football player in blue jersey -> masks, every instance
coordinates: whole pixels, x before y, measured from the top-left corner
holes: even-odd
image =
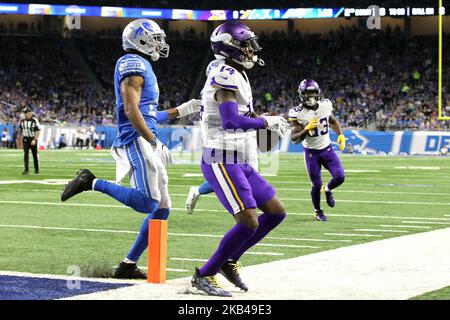
[[[175,108],[165,111],[158,111],[159,87],[150,61],[155,62],[160,58],[167,58],[169,54],[169,46],[165,41],[165,34],[158,24],[149,19],[137,19],[127,25],[123,32],[123,49],[127,52],[116,63],[114,76],[118,133],[111,150],[113,156],[116,161],[116,184],[97,178],[89,169],[81,169],[75,178],[64,187],[60,200],[65,201],[82,192],[92,190],[104,193],[136,211],[147,215],[143,222],[135,243],[123,262],[119,264],[115,272],[115,278],[146,278],[146,274],[137,268],[137,263],[148,244],[148,219],[168,219],[171,205],[168,189],[168,178],[166,166],[171,163],[171,155],[167,148],[158,139],[157,123],[198,113],[200,109],[201,101],[194,99]],[[128,175],[130,179],[131,188],[122,186],[121,182]]]

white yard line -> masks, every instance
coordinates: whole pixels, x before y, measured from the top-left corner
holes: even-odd
[[[46,202],[26,201],[20,201],[0,200],[0,204],[4,203],[7,204],[16,204],[39,205],[62,206],[67,206],[94,207],[113,208],[124,209],[130,209],[123,205],[92,204],[88,203],[83,204],[77,203]],[[330,217],[341,217],[364,218],[369,218],[392,219],[407,219],[428,220],[449,221],[450,223],[450,218],[421,217],[399,216],[363,215],[340,214],[331,214]],[[197,209],[197,211],[202,212],[226,212],[222,209]],[[308,213],[288,212],[288,215],[293,215],[312,216],[312,213]],[[172,211],[181,211],[186,212],[186,208],[171,208]]]
[[[249,251],[244,254],[249,255],[260,255],[277,256],[284,256],[284,253],[265,252],[259,252]]]
[[[368,232],[378,232],[395,233],[407,233],[410,231],[400,230],[395,230],[377,229],[354,229],[355,231]]]
[[[380,204],[388,204],[411,205],[424,205],[431,206],[429,205],[442,206],[446,206],[450,207],[450,203],[434,202],[427,202],[405,201],[382,201],[360,200],[336,200],[337,203],[357,203]],[[63,206],[73,206],[110,207],[124,207],[122,206],[107,205],[97,204],[91,204],[69,203],[64,203],[44,202],[22,201],[0,200],[0,203],[11,204],[33,204]],[[312,200],[308,198],[280,198],[281,201],[309,202]],[[181,196],[185,197],[185,194],[171,194],[171,196]],[[181,210],[187,210],[185,209],[178,209]]]
[[[401,228],[407,228],[424,229],[431,229],[431,227],[429,226],[417,226],[401,225],[378,225],[381,227],[386,227],[390,228],[388,227]]]
[[[245,293],[239,292],[226,281],[222,279],[222,284],[234,294],[232,299],[247,300],[277,299],[284,300],[301,299],[334,300],[357,299],[403,300],[450,285],[450,247],[445,239],[450,239],[450,228],[437,230],[350,246],[304,256],[246,267],[241,270],[241,276],[251,289]],[[186,277],[169,281],[164,285],[144,284],[73,297],[68,299],[92,300],[97,299],[141,299],[146,300],[161,299],[166,300],[177,299],[218,299],[198,294],[184,294],[192,291],[189,284],[191,277]],[[316,270],[326,270],[318,278]]]
[[[94,232],[117,233],[136,234],[139,232],[135,231],[120,230],[102,229],[77,228],[59,227],[34,226],[26,225],[11,225],[1,224],[0,228],[14,228],[37,229],[51,230],[64,231],[71,231]],[[262,243],[256,245],[261,246],[274,247],[287,248],[321,248],[316,246],[297,245],[281,244],[270,244]],[[199,237],[222,238],[224,235],[199,234],[188,234],[168,233],[169,236],[182,236]],[[277,238],[272,237],[273,240]],[[286,237],[282,239],[287,239]]]
[[[367,234],[363,234],[345,233],[325,233],[324,235],[341,236],[358,237],[381,237],[381,235]]]
[[[402,223],[413,224],[428,224],[445,225],[450,225],[450,222],[442,222],[426,221],[402,221]]]
[[[268,247],[272,247],[289,248],[309,248],[318,249],[321,247],[315,246],[309,246],[297,245],[279,244],[271,244],[263,243],[259,243],[255,245],[257,246]]]
[[[172,257],[174,258],[169,258],[169,260],[179,261],[183,261],[198,262],[205,262],[208,260],[206,259],[202,259],[188,258],[184,258]]]

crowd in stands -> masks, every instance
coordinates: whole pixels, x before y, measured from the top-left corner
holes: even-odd
[[[438,80],[437,61],[437,37],[417,37],[410,39],[399,30],[372,31],[347,27],[325,35],[295,33],[289,36],[282,32],[260,35],[260,45],[264,48],[260,55],[266,62],[266,66],[262,68],[258,66],[248,72],[253,91],[255,109],[259,113],[285,114],[292,107],[299,103],[297,91],[299,82],[305,78],[313,78],[320,84],[324,96],[334,102],[334,113],[345,127],[363,127],[375,122],[378,130],[405,129],[445,129],[449,122],[439,122],[437,112]],[[97,34],[83,34],[73,39],[64,39],[55,35],[26,36],[0,35],[0,61],[5,62],[0,65],[0,123],[17,123],[25,106],[32,107],[40,122],[67,125],[113,125],[115,120],[114,111],[115,104],[113,82],[114,64],[123,52],[121,48],[120,30],[105,30]],[[160,86],[160,108],[165,109],[176,106],[199,94],[201,85],[193,92],[197,79],[204,81],[204,66],[210,50],[209,43],[202,34],[198,34],[192,29],[187,29],[184,33],[168,32],[167,40],[171,46],[169,59],[162,59],[153,65]],[[81,63],[87,63],[101,84],[100,88],[94,87],[82,70]],[[84,58],[76,59],[70,54],[70,40],[77,47]],[[450,70],[446,67],[444,71],[444,87],[448,87]],[[444,92],[444,112],[450,103],[448,93]],[[185,124],[193,124],[196,118],[190,118]],[[449,60],[444,66],[450,66]]]

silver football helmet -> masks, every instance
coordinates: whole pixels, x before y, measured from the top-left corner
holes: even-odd
[[[169,55],[170,48],[165,40],[166,36],[164,30],[161,29],[157,23],[149,19],[138,19],[129,23],[125,28],[122,35],[123,47],[124,51],[135,50],[146,55],[150,56],[152,61],[156,61],[161,57],[166,59]]]

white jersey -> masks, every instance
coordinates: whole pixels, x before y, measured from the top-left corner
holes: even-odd
[[[244,71],[242,74],[232,67],[225,64],[221,64],[210,71],[202,92],[202,101],[203,111],[201,114],[201,124],[203,143],[203,147],[225,150],[231,150],[241,152],[248,155],[250,149],[255,148],[248,145],[248,141],[251,140],[256,143],[256,133],[253,131],[245,132],[241,130],[233,131],[229,130],[225,131],[222,126],[222,121],[219,109],[219,103],[215,100],[215,95],[218,90],[223,89],[230,90],[235,92],[240,115],[250,117],[253,112],[253,104],[252,91],[247,76]]]
[[[315,129],[310,131],[310,132],[302,142],[303,147],[308,149],[319,150],[326,148],[331,144],[329,133],[329,118],[332,114],[333,109],[331,100],[323,99],[318,102],[318,107],[316,110],[312,110],[305,107],[300,106],[293,108],[289,111],[289,122],[295,121],[304,127],[312,120],[316,117],[319,121],[319,126]]]

